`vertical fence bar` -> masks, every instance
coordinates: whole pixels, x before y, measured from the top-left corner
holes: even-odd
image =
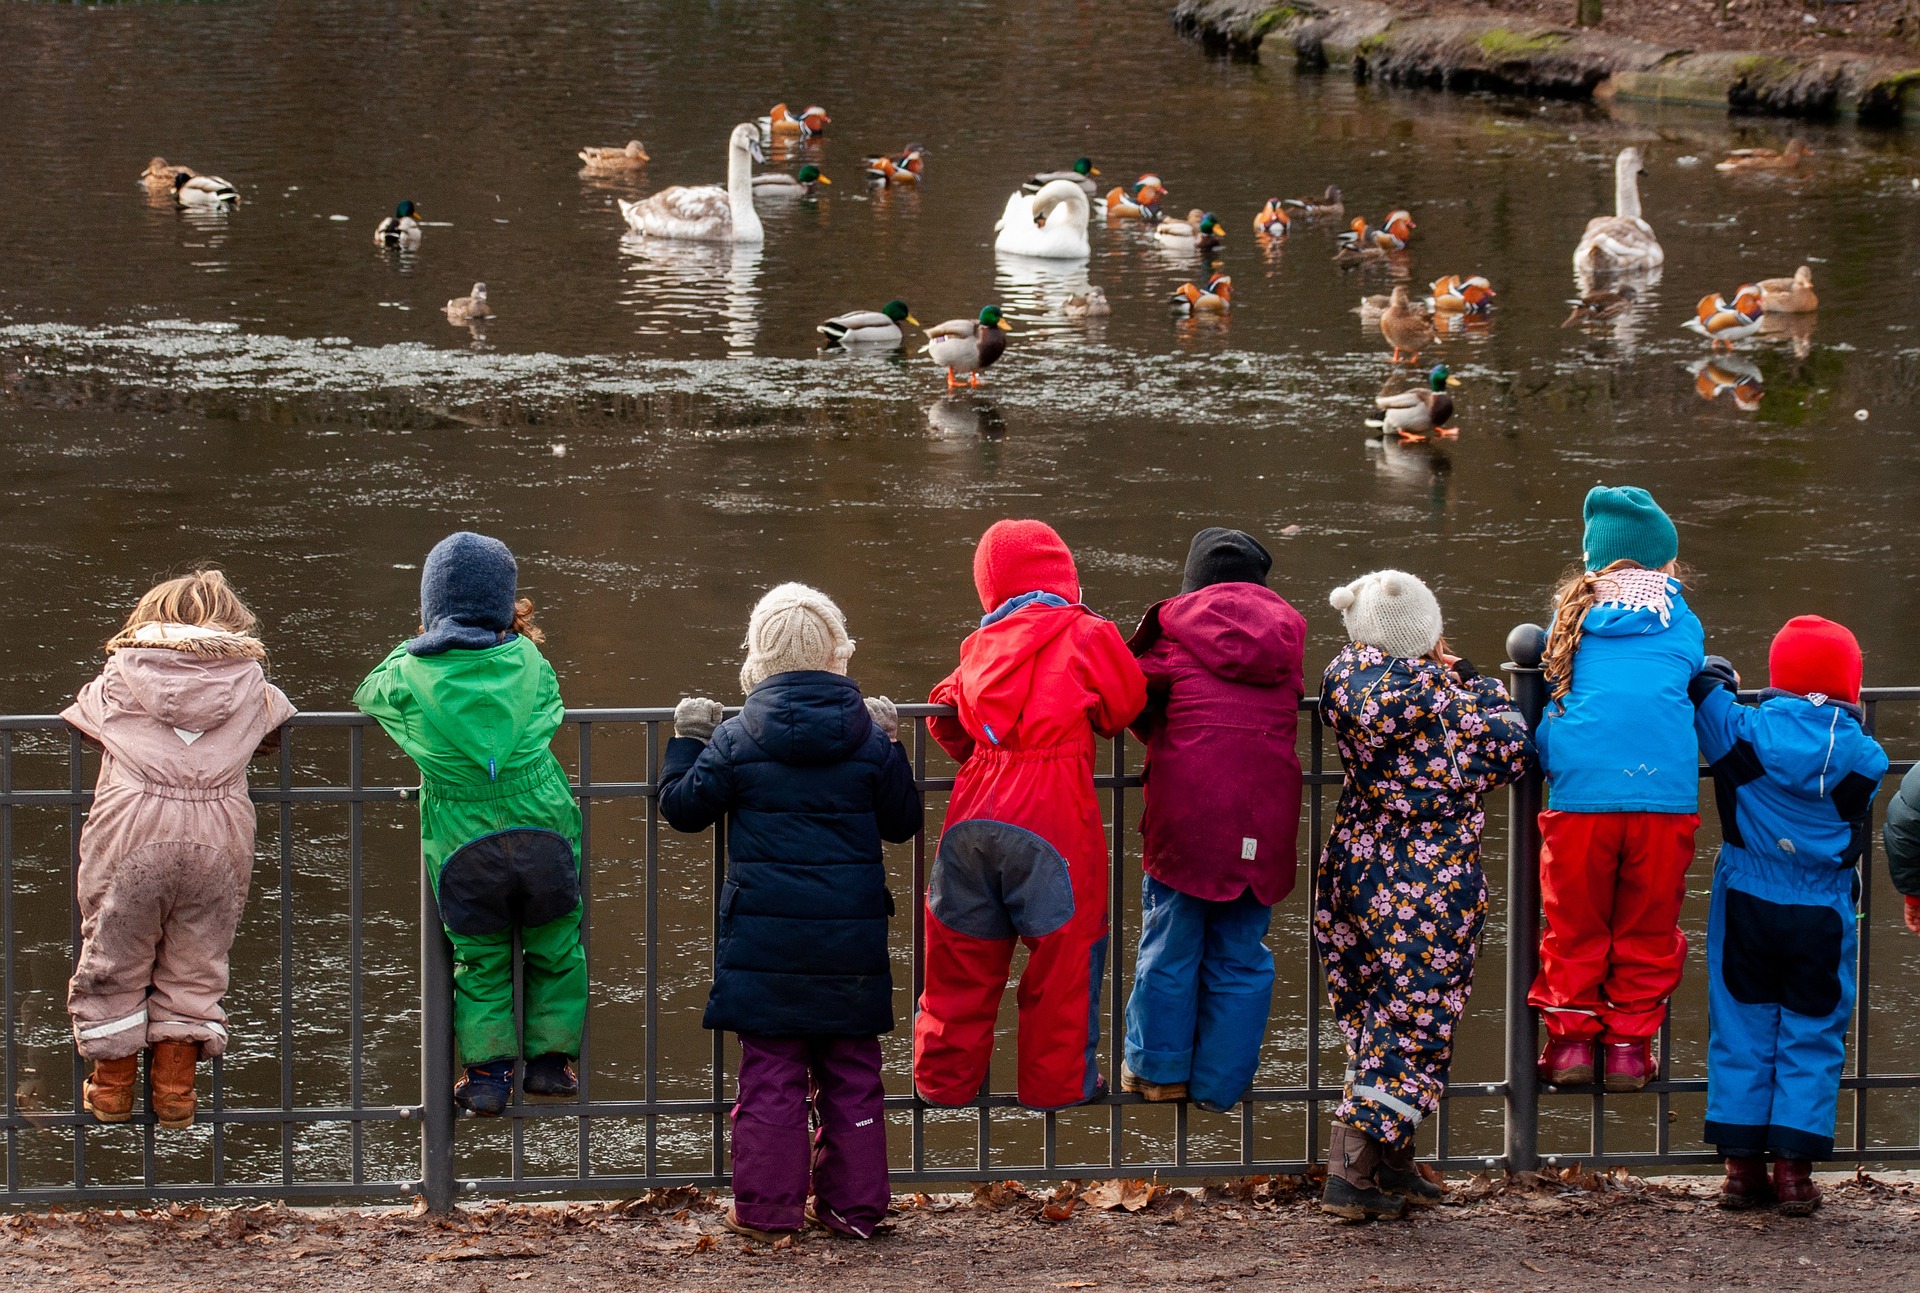
[[[1112,766],[1114,781],[1111,796],[1112,813],[1109,906],[1109,927],[1106,957],[1110,987],[1108,1013],[1110,1093],[1118,1091],[1124,1052],[1124,1006],[1121,977],[1122,951],[1125,935],[1125,814],[1126,740],[1124,732],[1112,739]],[[1109,1166],[1117,1172],[1122,1163],[1122,1105],[1109,1105]],[[1049,1171],[1055,1165],[1049,1157]]]
[[[911,978],[912,998],[909,1008],[909,1017],[915,1027],[924,980],[925,943],[925,896],[927,881],[926,835],[924,827],[915,837],[912,846],[911,931]],[[917,1175],[925,1171],[925,1105],[919,1098],[915,1082],[910,1132],[910,1169]],[[912,720],[914,742],[912,755],[914,779],[924,798],[926,779],[927,747],[930,737],[926,718],[916,718]]]
[[[357,1185],[365,1181],[365,1123],[359,1116],[364,1106],[364,1026],[362,1017],[364,998],[362,979],[364,906],[363,877],[363,840],[364,806],[360,798],[364,776],[364,728],[357,725],[348,728],[348,762],[349,788],[353,796],[348,806],[349,883],[349,978],[351,1017],[349,1021],[349,1097],[356,1116],[351,1125],[351,1180]]]
[[[69,875],[68,880],[71,964],[78,965],[81,946],[81,920],[78,899],[79,842],[82,828],[83,748],[79,733],[76,729],[69,734],[69,789],[73,799],[69,807]],[[83,1061],[76,1046],[71,1055],[72,1089],[72,1110],[77,1120],[73,1142],[74,1148],[73,1181],[76,1191],[86,1189],[87,1124],[90,1116],[84,1114],[82,1084],[84,1080]]]
[[[421,872],[421,1149],[422,1193],[430,1213],[443,1214],[452,1211],[455,1196],[454,1111],[452,1096],[454,1059],[452,1017],[452,946],[443,929],[433,887],[422,859]]]
[[[0,1064],[4,1064],[4,1114],[6,1121],[5,1150],[5,1177],[8,1194],[19,1190],[18,1132],[13,1121],[16,1116],[15,997],[15,970],[13,842],[13,807],[10,803],[0,803],[0,992],[4,999],[0,1007],[0,1019],[4,1025],[4,1039],[0,1043]],[[0,730],[0,796],[10,796],[13,791],[13,732]]]
[[[1537,967],[1540,913],[1539,825],[1543,778],[1537,768],[1509,788],[1509,829],[1505,1063],[1506,1081],[1504,1149],[1509,1172],[1538,1170],[1539,1079],[1533,1054],[1537,1030],[1527,996]],[[1538,625],[1524,624],[1511,631],[1507,640],[1509,689],[1530,728],[1537,728],[1546,701],[1546,682],[1540,667],[1547,635]]]
[[[1323,786],[1318,780],[1324,769],[1324,731],[1317,704],[1306,712],[1309,726],[1309,770],[1311,777],[1309,801],[1308,854],[1308,928],[1306,942],[1306,1064],[1305,1081],[1307,1089],[1304,1161],[1311,1166],[1319,1161],[1318,1099],[1314,1096],[1321,1084],[1320,1056],[1322,1011],[1325,998],[1319,978],[1319,961],[1312,926],[1313,915],[1318,909],[1318,843],[1323,837]]]
[[[713,1176],[719,1177],[727,1173],[726,1142],[727,1117],[724,1107],[725,1032],[714,1029],[711,1040],[711,1094],[715,1107],[711,1119],[711,1159]],[[717,952],[722,916],[722,903],[727,864],[726,832],[727,822],[723,816],[713,828],[713,871],[710,958],[710,981],[717,976]]]
[[[280,1062],[280,1100],[281,1182],[291,1186],[294,1175],[295,1128],[289,1116],[295,1100],[293,1021],[293,853],[291,812],[293,728],[283,729],[280,748],[278,786],[281,798],[278,807],[278,831],[280,987],[279,1034]]]
[[[659,723],[649,721],[646,725],[645,774],[648,790],[645,800],[644,851],[645,894],[645,929],[644,974],[645,978],[644,1097],[647,1107],[643,1161],[646,1176],[653,1177],[658,1169],[658,1115],[654,1111],[658,1098],[659,915],[658,896],[659,868],[659,814],[658,797],[660,757]]]
[[[1868,807],[1868,824],[1861,855],[1857,863],[1857,886],[1860,897],[1856,919],[1856,996],[1853,1019],[1855,1072],[1863,1080],[1870,1072],[1870,1020],[1872,913],[1874,839],[1872,808]],[[1864,1154],[1869,1139],[1868,1120],[1869,1085],[1863,1081],[1853,1092],[1853,1149]],[[1875,735],[1877,724],[1877,702],[1867,701],[1863,706],[1863,731],[1870,737]]]
[[[578,724],[578,743],[581,825],[580,861],[581,922],[579,935],[584,959],[591,975],[593,963],[591,952],[592,869],[591,818],[593,780],[592,771],[592,722],[584,720]],[[576,1058],[578,1091],[573,1100],[583,1107],[591,1101],[591,1049],[593,1011],[589,1009],[584,1014],[579,1054]],[[576,1122],[576,1175],[584,1184],[590,1173],[592,1119],[581,1115]],[[588,991],[591,1000],[591,982],[589,978]]]

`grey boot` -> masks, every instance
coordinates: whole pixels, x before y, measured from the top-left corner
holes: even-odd
[[[1398,1146],[1381,1146],[1381,1164],[1375,1174],[1377,1184],[1386,1193],[1403,1199],[1413,1206],[1435,1206],[1446,1196],[1444,1186],[1427,1178],[1417,1166],[1414,1140],[1410,1136]]]
[[[1388,1194],[1381,1189],[1376,1175],[1382,1164],[1381,1146],[1358,1128],[1334,1122],[1328,1150],[1328,1172],[1321,1205],[1323,1212],[1350,1220],[1400,1217],[1405,1209],[1405,1200]]]

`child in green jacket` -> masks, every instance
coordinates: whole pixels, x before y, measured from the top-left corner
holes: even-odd
[[[532,602],[516,596],[517,566],[507,546],[492,538],[460,531],[435,546],[422,571],[422,633],[395,649],[356,690],[355,705],[376,720],[419,766],[423,857],[453,949],[453,1020],[458,1060],[466,1069],[453,1097],[477,1116],[498,1116],[510,1104],[515,1061],[528,1056],[521,1087],[526,1095],[571,1098],[579,1092],[572,1061],[579,1055],[587,992],[586,964],[579,933],[582,909],[579,870],[580,810],[564,771],[549,747],[564,714],[554,671],[535,645],[544,637],[532,623]],[[524,954],[525,1046],[513,1018],[513,938],[517,928]]]

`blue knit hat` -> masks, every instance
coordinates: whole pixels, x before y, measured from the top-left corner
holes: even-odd
[[[1586,570],[1599,571],[1619,560],[1630,560],[1649,570],[1663,567],[1678,557],[1678,536],[1674,524],[1646,490],[1636,487],[1595,487],[1586,496],[1583,511],[1585,526],[1583,545]]]
[[[512,627],[516,594],[517,567],[509,548],[498,540],[463,530],[445,538],[431,550],[421,574],[421,621],[425,631],[406,645],[409,653],[416,656],[436,655],[452,649],[484,649],[501,643]]]

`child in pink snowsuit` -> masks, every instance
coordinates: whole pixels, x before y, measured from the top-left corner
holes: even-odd
[[[131,1115],[139,1055],[151,1047],[148,1078],[151,1109],[162,1126],[185,1127],[194,1120],[196,1061],[223,1053],[228,1039],[221,1002],[229,983],[229,954],[250,881],[257,814],[248,796],[247,763],[255,754],[277,746],[277,730],[296,712],[284,694],[263,677],[264,646],[251,632],[256,622],[218,570],[205,570],[162,583],[147,593],[107,648],[107,664],[61,717],[102,753],[95,798],[81,834],[77,882],[84,940],[68,993],[75,1045],[95,1066],[83,1086],[83,1103],[101,1122],[125,1122]]]

